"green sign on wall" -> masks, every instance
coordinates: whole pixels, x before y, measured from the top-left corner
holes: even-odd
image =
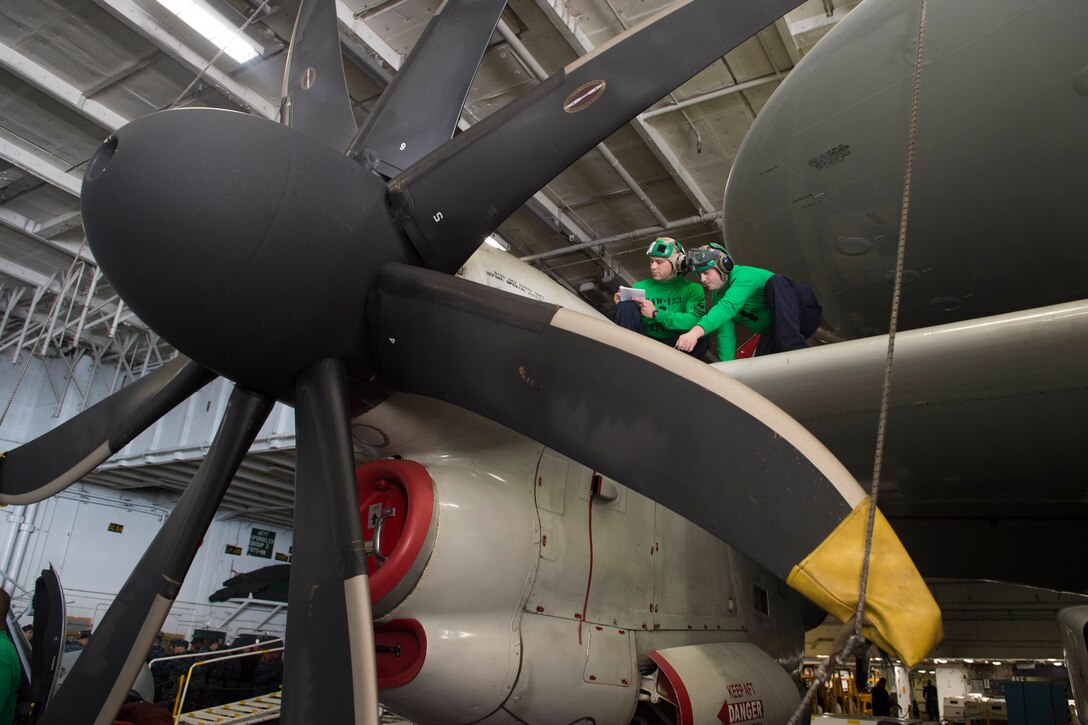
[[[258,528],[252,528],[248,550],[248,555],[261,558],[271,559],[276,535],[274,531],[266,530]]]

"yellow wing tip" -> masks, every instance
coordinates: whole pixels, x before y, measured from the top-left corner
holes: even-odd
[[[943,638],[940,610],[905,549],[879,509],[876,513],[865,605],[866,637],[910,666],[919,663]],[[868,517],[869,499],[864,499],[822,543],[791,571],[786,583],[844,622],[856,612]]]

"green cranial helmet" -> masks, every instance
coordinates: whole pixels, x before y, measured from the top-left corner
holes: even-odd
[[[684,248],[681,243],[671,238],[665,237],[661,237],[652,242],[646,252],[647,256],[666,259],[671,262],[674,272],[678,274],[683,274],[684,270],[684,264],[686,256]]]
[[[734,268],[734,262],[725,247],[716,242],[690,250],[689,261],[696,272],[701,273],[713,269],[717,269],[723,278]]]

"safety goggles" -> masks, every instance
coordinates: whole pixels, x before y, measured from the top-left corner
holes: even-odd
[[[659,239],[651,243],[646,253],[647,256],[667,258],[671,258],[676,250],[676,243]]]
[[[698,272],[703,272],[717,264],[720,270],[724,267],[725,254],[718,250],[710,248],[711,249],[693,249],[688,252],[688,261]]]

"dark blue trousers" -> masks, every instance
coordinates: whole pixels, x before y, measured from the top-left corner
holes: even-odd
[[[755,352],[755,356],[807,348],[806,341],[820,325],[822,309],[813,291],[807,285],[796,282],[784,275],[775,274],[766,283],[764,289],[765,301],[773,316],[773,325],[762,334]]]
[[[614,317],[615,323],[622,327],[646,335],[642,322],[643,318],[638,303],[632,300],[620,302],[615,308]],[[698,359],[703,359],[709,345],[709,336],[705,334],[688,354]],[[665,339],[652,338],[673,348],[681,333]]]

